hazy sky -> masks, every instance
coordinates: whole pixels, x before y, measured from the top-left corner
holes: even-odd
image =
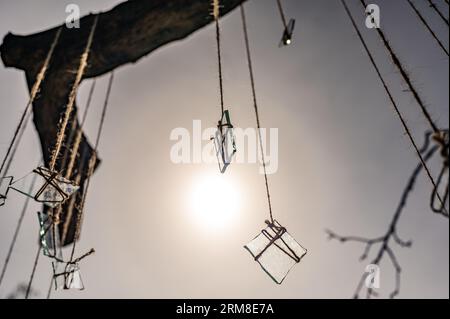
[[[378,237],[385,232],[410,174],[418,161],[339,1],[335,0],[284,0],[288,16],[297,20],[293,46],[277,48],[282,28],[275,0],[250,0],[246,6],[262,126],[279,129],[279,170],[269,177],[275,216],[309,252],[295,267],[281,286],[274,284],[242,247],[262,229],[267,212],[263,177],[255,164],[233,164],[223,177],[239,194],[235,218],[218,229],[209,229],[192,212],[192,192],[202,179],[219,174],[215,164],[174,165],[170,160],[170,131],[178,126],[192,130],[192,120],[200,119],[205,126],[213,126],[219,113],[214,28],[208,26],[184,40],[160,48],[134,65],[126,65],[117,70],[99,153],[103,161],[91,183],[78,252],[95,247],[97,253],[80,263],[86,290],[57,292],[52,295],[59,298],[350,298],[367,263],[357,261],[364,247],[356,243],[342,244],[328,240],[323,230],[330,228],[339,233]],[[403,238],[414,240],[412,248],[404,249],[393,246],[403,269],[400,298],[449,298],[449,220],[432,214],[428,207],[430,183],[422,174],[397,229]],[[388,1],[373,1],[380,5],[382,26],[405,65],[439,127],[449,127],[448,59],[427,32],[404,0]],[[222,20],[225,103],[231,111],[235,126],[246,128],[255,126],[239,9]],[[108,10],[122,1],[0,0],[0,33],[31,34],[59,24],[66,18],[65,8],[68,3],[78,3],[83,14]],[[23,72],[1,66],[0,71],[0,154],[4,154],[28,96]],[[28,210],[0,295],[5,298],[19,283],[28,281],[37,247],[38,224],[36,213],[41,207],[34,203]],[[363,28],[363,32],[417,139],[421,142],[427,124],[395,68],[390,62],[375,31]],[[11,171],[14,176],[21,177],[34,168],[40,157],[40,147],[35,128],[30,124]],[[6,206],[0,209],[0,261],[4,260],[24,198],[12,193]],[[99,80],[86,130],[91,142],[95,135],[106,86],[106,76]],[[33,286],[45,298],[51,274],[50,262],[41,257]],[[423,0],[414,0],[447,46],[448,29]],[[381,293],[384,297],[394,289],[394,274],[387,258],[381,265]],[[362,28],[364,17],[359,2],[350,0],[351,7]],[[85,81],[78,96],[78,105],[83,108],[90,82]],[[449,7],[441,5],[446,15]],[[435,175],[440,167],[433,165]]]

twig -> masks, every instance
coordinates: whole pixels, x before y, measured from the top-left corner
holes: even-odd
[[[420,172],[424,169],[422,163],[419,163],[414,170],[404,190],[397,208],[387,231],[383,236],[375,238],[369,238],[353,236],[341,236],[329,230],[326,231],[328,235],[329,239],[334,239],[343,243],[352,241],[366,244],[360,260],[365,260],[368,256],[372,247],[377,244],[381,245],[371,264],[379,265],[386,253],[390,260],[396,273],[395,282],[395,288],[390,294],[390,298],[393,298],[398,295],[400,291],[401,267],[390,244],[391,239],[401,247],[411,247],[412,243],[409,239],[409,241],[402,240],[397,233],[397,225],[407,203],[408,198],[413,189]],[[423,157],[426,162],[432,157],[439,148],[440,147],[436,145],[427,150],[426,148],[422,148],[422,152],[426,152]],[[368,274],[365,272],[361,277],[354,294],[354,298],[359,298],[364,283]],[[367,298],[377,295],[373,288],[367,287]],[[426,134],[425,146],[429,145],[429,141],[430,134]]]

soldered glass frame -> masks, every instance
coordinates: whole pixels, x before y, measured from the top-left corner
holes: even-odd
[[[235,137],[233,131],[233,126],[230,119],[229,111],[225,110],[222,115],[221,119],[218,123],[217,129],[214,138],[214,146],[220,172],[224,173],[229,164],[232,162],[233,157],[237,151]]]
[[[268,223],[268,227],[262,230],[260,234],[255,237],[251,242],[243,247],[250,253],[272,280],[278,284],[282,283],[292,268],[301,261],[301,260],[308,251],[303,247],[275,220],[273,223]]]
[[[45,205],[53,208],[61,204],[71,196],[75,192],[79,189],[79,186],[74,184],[73,182],[61,176],[59,173],[52,171],[45,167],[38,167],[25,177],[12,183],[9,187],[22,194],[32,198],[36,201],[45,204]],[[30,192],[27,185],[23,185],[20,188],[20,183],[32,178],[34,173],[39,178],[35,188],[34,186]]]

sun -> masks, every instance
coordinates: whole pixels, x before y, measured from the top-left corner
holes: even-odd
[[[217,173],[204,176],[195,181],[190,195],[192,219],[201,227],[207,230],[215,231],[227,228],[233,224],[237,218],[239,206],[239,193],[235,185],[229,175],[221,174]]]

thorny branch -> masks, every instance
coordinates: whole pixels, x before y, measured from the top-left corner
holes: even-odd
[[[386,233],[382,237],[371,238],[351,236],[342,236],[337,234],[330,230],[325,230],[329,238],[337,240],[342,243],[349,242],[356,242],[363,243],[365,246],[363,253],[360,258],[360,261],[367,259],[373,246],[380,244],[380,246],[371,264],[379,265],[383,258],[387,256],[391,263],[395,271],[395,288],[390,294],[390,298],[393,298],[399,294],[401,274],[402,269],[398,261],[392,246],[392,241],[403,248],[407,247],[411,247],[412,243],[410,240],[406,241],[400,238],[397,231],[397,225],[407,203],[408,198],[414,187],[417,179],[420,173],[423,169],[422,163],[419,163],[414,170],[403,192],[399,203]],[[443,153],[441,145],[434,145],[429,149],[431,133],[425,133],[425,143],[421,150],[425,163],[439,150]],[[354,294],[354,298],[359,298],[364,283],[369,273],[365,272],[361,277]],[[367,288],[365,297],[369,298],[373,296],[377,296],[377,293],[371,288]],[[434,190],[434,192],[439,190]],[[448,140],[447,145],[448,148]]]

